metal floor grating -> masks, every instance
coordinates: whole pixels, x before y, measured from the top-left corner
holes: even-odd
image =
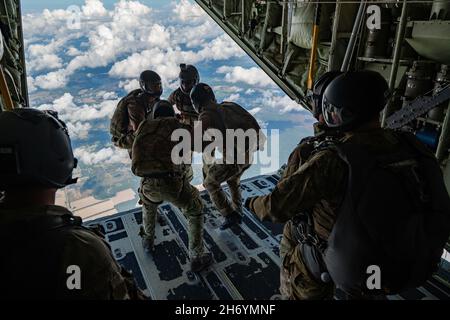
[[[283,224],[262,223],[249,212],[244,212],[243,224],[223,232],[218,229],[221,217],[212,204],[207,193],[203,191],[201,196],[205,206],[205,243],[208,249],[213,255],[215,263],[199,275],[189,272],[188,243],[186,219],[178,209],[169,204],[160,205],[156,232],[155,251],[153,255],[144,254],[139,233],[143,213],[138,209],[88,222],[88,224],[100,224],[103,228],[114,255],[118,262],[133,273],[137,280],[139,287],[153,300],[257,300],[280,299],[279,290],[279,244],[282,234]],[[450,289],[436,278],[420,288],[395,296],[388,299],[450,299]],[[277,175],[251,178],[242,182],[243,198],[270,193],[280,178]],[[444,260],[445,264],[439,275],[448,280],[450,264]]]

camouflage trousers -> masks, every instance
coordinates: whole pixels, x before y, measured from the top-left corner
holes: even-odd
[[[216,207],[223,216],[227,216],[235,211],[242,212],[242,199],[240,187],[240,180],[243,174],[251,165],[245,164],[204,164],[203,170],[204,180],[203,184],[210,196],[212,201]],[[231,196],[231,204],[221,186],[222,182],[226,182],[229,187]]]
[[[199,191],[191,185],[188,177],[189,173],[186,176],[173,178],[142,178],[141,185],[139,192],[141,200],[143,204],[143,225],[146,237],[150,237],[154,241],[158,206],[166,201],[171,203],[181,209],[188,221],[189,252],[191,259],[203,254],[204,250],[203,241],[203,226],[204,222],[203,211],[203,207],[200,196]]]
[[[300,247],[292,235],[292,220],[286,223],[284,228],[283,237],[280,246],[280,254],[282,261],[282,265],[280,271],[280,292],[284,300],[328,300],[333,298],[334,290],[334,285],[324,283],[315,279],[313,275],[308,270],[304,262],[300,251]]]

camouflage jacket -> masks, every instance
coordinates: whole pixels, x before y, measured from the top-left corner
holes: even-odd
[[[181,112],[182,117],[195,118],[193,119],[197,120],[199,115],[198,114],[194,108],[192,104],[192,102],[189,95],[183,93],[180,88],[179,88],[172,92],[167,100],[173,105],[175,105],[177,109]]]
[[[345,162],[340,158],[336,152],[329,149],[317,150],[306,162],[301,159],[301,146],[299,146],[291,156],[288,167],[283,178],[279,182],[271,194],[264,196],[253,198],[249,204],[250,208],[262,220],[270,220],[283,223],[303,212],[312,212],[316,232],[323,239],[327,240],[336,219],[336,212],[340,205],[345,194],[348,177],[348,168]],[[360,144],[373,151],[382,154],[395,153],[400,142],[391,131],[380,129],[349,133],[339,140],[339,143],[353,143]]]
[[[134,138],[134,134],[137,130],[139,126],[147,117],[152,111],[154,105],[158,100],[151,102],[145,101],[145,98],[142,94],[142,90],[138,89],[131,92],[119,102],[111,120],[110,131],[112,136],[112,140],[116,146],[126,149],[131,149]]]
[[[211,129],[220,131],[223,137],[223,145],[220,151],[224,157],[232,153],[235,156],[226,159],[230,160],[236,160],[237,155],[245,154],[245,163],[251,163],[252,154],[265,144],[266,138],[264,134],[260,131],[261,129],[255,118],[242,107],[235,103],[227,102],[210,106],[201,113],[199,117],[199,122],[196,126],[201,126],[202,133],[204,134]],[[250,140],[246,138],[242,139],[235,139],[227,144],[227,131],[241,129],[245,132],[251,129],[257,134],[254,140]],[[198,145],[193,145],[194,151],[201,152],[212,142],[203,141],[202,150],[198,150]],[[195,127],[194,132],[195,134],[200,131]],[[228,148],[233,145],[234,150],[230,151]]]
[[[184,174],[187,169],[185,165],[190,163],[191,159],[190,145],[188,143],[185,150],[185,154],[181,155],[185,157],[183,163],[174,163],[172,156],[173,149],[178,145],[180,141],[172,141],[172,135],[175,130],[180,129],[185,129],[185,134],[190,134],[190,127],[180,123],[178,119],[173,117],[169,118],[161,118],[154,120],[149,119],[143,122],[136,133],[136,136],[132,151],[133,155],[132,164],[132,171],[136,176],[145,177],[157,174],[172,173],[177,173]]]
[[[300,142],[290,155],[288,159],[288,162],[283,174],[283,177],[287,177],[291,175],[312,156],[317,146],[324,141],[328,139],[333,140],[338,140],[340,136],[335,130],[330,129],[323,125],[319,123],[314,123],[314,136],[308,137],[301,140]]]
[[[116,262],[108,245],[99,234],[78,224],[61,223],[62,219],[76,220],[72,213],[65,208],[57,206],[45,206],[37,208],[27,208],[13,209],[0,205],[0,237],[3,243],[8,244],[7,249],[2,252],[3,257],[1,266],[2,274],[7,275],[2,282],[2,293],[11,298],[21,298],[35,294],[39,299],[93,299],[97,300],[114,299],[128,299],[137,295],[142,297],[142,293],[134,285],[134,281]],[[70,277],[74,272],[71,266],[76,266],[80,272],[80,288],[69,289]]]

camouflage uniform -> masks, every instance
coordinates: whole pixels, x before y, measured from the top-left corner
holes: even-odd
[[[9,298],[22,298],[35,295],[38,299],[124,299],[142,297],[142,293],[136,288],[132,279],[117,263],[113,257],[107,243],[95,232],[80,225],[80,219],[75,217],[65,208],[57,206],[45,206],[34,208],[10,208],[0,204],[0,236],[2,243],[7,244],[2,253],[3,258],[1,268],[5,277],[2,281],[2,294]],[[81,290],[69,290],[66,283],[71,274],[67,272],[68,266],[80,266],[81,274]]]
[[[230,215],[233,211],[242,212],[242,199],[240,187],[240,183],[242,175],[251,165],[233,164],[204,164],[204,171],[206,176],[204,180],[203,184],[209,193],[211,199],[220,213],[224,216]],[[221,186],[222,182],[226,182],[229,188],[231,196],[231,204]]]
[[[191,258],[201,256],[204,250],[203,241],[203,207],[198,190],[190,184],[192,177],[190,166],[183,164],[178,165],[174,164],[171,158],[172,149],[178,143],[171,141],[172,132],[177,129],[189,129],[174,118],[162,118],[155,120],[148,120],[143,123],[136,134],[136,139],[133,149],[133,160],[132,169],[135,174],[143,177],[139,192],[143,207],[143,218],[144,236],[154,241],[157,212],[159,205],[166,201],[171,203],[181,209],[187,218],[189,226],[189,249]]]
[[[225,118],[222,110],[236,104],[227,102],[220,105],[211,106],[200,114],[199,120],[204,134],[208,129],[215,129],[221,131],[225,137],[223,150],[220,150],[224,159],[223,163],[218,163],[212,159],[215,155],[204,155],[202,159],[210,160],[204,164],[203,170],[204,178],[204,185],[216,207],[224,217],[236,211],[240,213],[242,210],[242,199],[240,185],[240,180],[245,171],[251,166],[253,154],[253,151],[244,151],[244,163],[238,163],[236,157],[239,153],[235,145],[233,151],[235,156],[234,163],[228,163],[227,154],[232,151],[226,149],[226,135],[223,133],[228,129],[238,129],[242,120],[248,120],[247,125],[258,131],[260,129],[255,119],[249,114],[235,114]],[[223,182],[227,183],[229,187],[231,196],[231,204],[221,186]],[[203,149],[210,143],[205,141]],[[241,128],[245,130],[250,128]],[[204,150],[195,150],[200,152]]]
[[[293,151],[285,174],[271,194],[251,199],[249,207],[262,220],[270,220],[283,223],[287,222],[284,229],[284,235],[280,247],[280,255],[282,259],[281,282],[280,292],[287,299],[327,299],[332,298],[335,286],[316,280],[306,267],[297,242],[292,235],[292,218],[303,212],[312,212],[315,233],[323,240],[327,241],[337,217],[335,213],[343,199],[345,194],[348,174],[348,168],[344,161],[333,151],[325,149],[317,151],[308,159],[302,159],[302,151],[305,151],[306,144],[302,144]],[[348,133],[343,138],[339,139],[341,143],[354,143],[362,145],[379,154],[388,154],[395,153],[400,142],[391,131],[380,129]]]
[[[112,141],[116,147],[128,150],[131,157],[131,150],[135,137],[135,133],[140,125],[152,111],[154,104],[160,99],[157,99],[150,103],[146,101],[142,90],[138,89],[133,91],[120,101],[111,120],[110,132],[112,136]]]
[[[198,114],[193,107],[191,99],[189,95],[182,92],[180,88],[178,88],[169,96],[168,100],[171,104],[176,106],[176,107],[181,113],[181,122],[192,127],[194,126],[194,122],[198,120],[199,115]]]
[[[193,106],[191,101],[190,96],[183,93],[179,87],[169,96],[168,100],[171,104],[176,106],[176,107],[181,113],[181,123],[193,128],[196,121],[198,121],[199,117],[198,113],[195,110]],[[188,167],[189,173],[187,174],[193,177],[194,174],[192,166]],[[192,161],[192,153],[191,155],[191,163]]]

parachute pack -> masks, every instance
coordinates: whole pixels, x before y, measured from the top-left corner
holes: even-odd
[[[132,164],[132,171],[136,176],[147,177],[170,173],[183,173],[183,164],[174,164],[171,157],[173,148],[179,143],[170,139],[174,130],[182,128],[182,126],[176,118],[163,118],[154,120],[147,120],[143,122],[136,133],[136,136],[132,151],[133,155]]]
[[[338,217],[328,241],[327,249],[322,254],[328,271],[337,287],[347,292],[370,292],[367,286],[368,272],[373,266],[378,267],[381,273],[381,284],[380,293],[391,294],[422,285],[438,268],[445,244],[450,234],[450,200],[443,179],[441,170],[434,156],[410,134],[402,133],[398,135],[406,147],[401,149],[395,155],[383,156],[372,154],[358,145],[347,144],[337,145],[333,147],[347,164],[349,169],[349,177],[346,195],[338,213]]]
[[[136,98],[142,91],[138,89],[131,92],[119,102],[111,119],[110,128],[110,133],[112,137],[112,141],[115,146],[119,148],[126,149],[131,149],[132,145],[132,141],[127,143],[122,139],[128,132],[129,119],[127,105],[131,99]]]
[[[257,134],[257,143],[255,151],[260,150],[264,150],[264,146],[267,138],[262,132],[260,126],[254,117],[246,110],[237,104],[230,102],[224,102],[220,105],[218,113],[225,128],[235,130],[242,129],[244,132],[248,130],[255,130]]]

